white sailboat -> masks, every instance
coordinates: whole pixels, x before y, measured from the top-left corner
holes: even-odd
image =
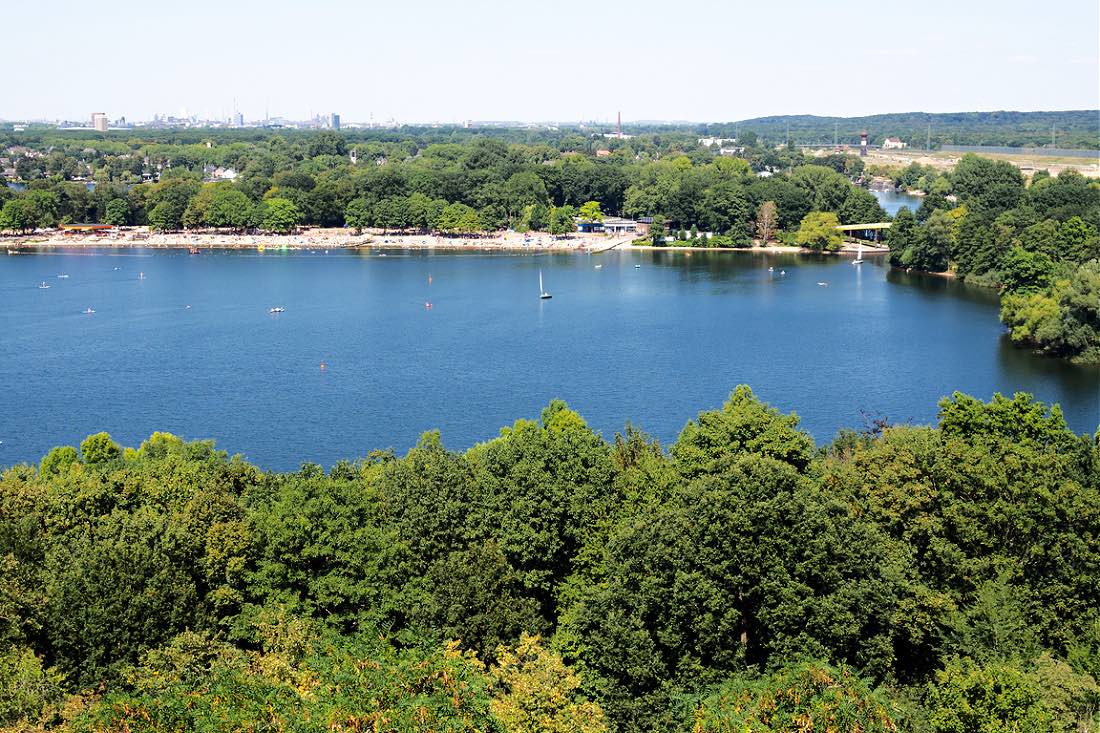
[[[859,265],[863,264],[863,260],[862,256],[863,248],[862,240],[858,242],[857,254],[857,258],[851,263],[854,265]]]
[[[542,273],[540,269],[539,274],[539,293],[540,291],[539,299],[548,299],[552,298],[552,295],[544,289],[543,282]]]

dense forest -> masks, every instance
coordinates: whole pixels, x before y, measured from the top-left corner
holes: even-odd
[[[90,136],[85,132],[46,131],[7,139],[3,158],[22,191],[0,185],[0,231],[29,232],[67,222],[104,222],[119,225],[147,225],[155,230],[208,229],[286,232],[303,225],[424,231],[467,236],[504,229],[569,234],[580,221],[612,215],[652,219],[652,244],[743,247],[772,240],[818,250],[837,250],[843,242],[836,225],[887,221],[887,215],[866,187],[873,179],[926,194],[918,212],[902,211],[888,236],[893,264],[917,270],[949,273],[968,281],[1003,290],[1003,319],[1017,342],[1061,358],[1100,363],[1100,185],[1071,170],[1052,177],[1040,171],[1027,180],[1015,165],[968,155],[949,173],[913,164],[905,168],[868,167],[860,157],[835,152],[813,157],[792,147],[767,145],[750,130],[741,131],[739,144],[704,142],[684,130],[619,138],[568,130],[497,130],[488,132],[452,129],[280,132],[256,130],[172,130]]]
[[[921,190],[925,195],[916,214],[904,208],[896,216],[887,238],[893,264],[931,272],[948,271],[964,280],[999,287],[1002,294],[1001,320],[1010,327],[1013,340],[1033,346],[1046,353],[1090,363],[1100,362],[1100,185],[1069,169],[1052,178],[1042,170],[1026,181],[1019,169],[1008,163],[967,154],[948,175],[916,164],[888,173],[899,187]]]
[[[419,731],[580,732],[857,731],[1085,733],[1100,725],[1100,438],[1067,431],[1059,411],[1022,394],[985,403],[958,393],[941,401],[937,426],[872,424],[818,447],[797,423],[739,386],[720,410],[701,412],[666,450],[631,426],[609,443],[559,400],[464,452],[451,451],[430,431],[403,457],[385,449],[325,470],[311,463],[290,474],[267,473],[206,443],[156,433],[137,448],[121,448],[104,432],[50,451],[39,464],[10,466],[0,477],[0,724],[20,731]]]

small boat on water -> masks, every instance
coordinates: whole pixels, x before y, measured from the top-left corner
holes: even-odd
[[[270,314],[274,314],[281,313],[285,312],[285,308],[280,306],[270,307],[269,312]]]
[[[144,280],[145,278],[144,274],[145,273],[141,272],[139,274],[139,280]]]
[[[770,266],[768,269],[769,272],[773,272],[774,271],[774,267]]]
[[[552,295],[544,289],[543,282],[542,273],[540,269],[539,274],[539,292],[540,290],[539,299],[551,299]]]
[[[38,287],[38,289],[49,289],[51,286],[44,281],[43,280]]]
[[[604,266],[602,264],[598,264],[593,267],[596,269],[600,269]]]
[[[200,249],[196,247],[192,246],[193,247],[189,247],[189,254],[194,255],[200,254]]]
[[[864,261],[862,256],[863,250],[863,245],[861,240],[858,245],[857,254],[857,258],[851,263],[854,265],[861,265]]]
[[[829,283],[820,281],[816,283],[818,284],[817,285],[824,287],[827,287]]]
[[[63,273],[57,275],[57,278],[62,279],[68,279],[70,275]]]
[[[640,264],[636,264],[633,266],[637,269],[640,269],[641,265]]]
[[[96,312],[93,308],[89,307],[82,312],[85,314],[93,314]]]

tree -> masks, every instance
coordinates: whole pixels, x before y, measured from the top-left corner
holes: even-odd
[[[501,649],[498,662],[490,671],[494,689],[494,694],[490,709],[506,733],[606,733],[608,729],[602,711],[598,705],[583,698],[580,693],[581,681],[578,675],[563,663],[560,657],[542,647],[539,637],[524,634],[514,649]]]
[[[1046,254],[1027,251],[1019,247],[1013,247],[1003,258],[1001,264],[1001,274],[1002,292],[1013,293],[1037,292],[1048,288],[1054,269],[1054,263]]]
[[[204,223],[209,226],[242,229],[246,227],[250,221],[253,205],[246,195],[238,189],[227,186],[219,186],[214,190],[204,213]]]
[[[423,231],[431,228],[445,205],[441,206],[437,210],[433,201],[426,195],[420,192],[414,192],[407,197],[406,208],[409,226]]]
[[[863,731],[870,733],[894,733],[897,729],[889,706],[868,684],[847,667],[836,668],[822,662],[808,662],[792,667],[787,667],[761,679],[735,678],[725,683],[705,699],[695,713],[693,733],[724,733],[728,731],[758,731],[762,733],[785,733],[796,730]]]
[[[1018,204],[1024,193],[1024,181],[1022,173],[1017,166],[1006,161],[998,161],[972,154],[966,154],[960,160],[950,175],[951,185],[960,202],[974,208],[997,213],[1012,208]]]
[[[129,221],[130,212],[128,202],[122,198],[116,198],[109,201],[106,205],[104,219],[105,223],[117,226],[125,226]]]
[[[574,232],[576,229],[575,219],[576,213],[572,206],[566,205],[551,209],[549,220],[548,231],[551,235],[560,236]]]
[[[763,244],[767,244],[773,237],[777,228],[777,208],[775,202],[771,201],[762,202],[757,210],[756,227],[757,234]]]
[[[288,200],[283,198],[271,198],[265,200],[262,204],[261,226],[265,231],[277,233],[286,233],[294,229],[300,224],[302,217],[298,207]]]
[[[604,217],[599,201],[589,201],[582,204],[577,213],[578,217],[583,221],[593,223],[602,222]]]
[[[1037,679],[1011,664],[997,662],[982,667],[966,659],[951,663],[937,674],[935,683],[930,685],[928,699],[930,730],[934,733],[957,733],[961,731],[980,731],[992,733],[1053,733],[1057,730],[1053,715],[1043,702],[1043,692]]]
[[[46,715],[47,711],[60,704],[65,695],[63,686],[64,678],[56,669],[45,667],[42,660],[29,648],[12,646],[0,650],[0,725],[7,729],[30,729],[28,724],[45,723],[52,716]]]
[[[34,229],[37,224],[32,206],[24,198],[15,198],[7,201],[0,212],[0,229],[9,230],[17,230],[24,232]]]
[[[113,441],[108,433],[102,432],[88,436],[80,445],[80,451],[84,462],[88,465],[107,462],[117,459],[121,454],[121,450],[118,444]]]
[[[891,265],[901,265],[906,258],[906,253],[916,244],[918,235],[916,219],[908,207],[902,207],[895,216],[890,229],[886,232],[886,243],[889,249]]]
[[[927,272],[941,272],[947,270],[949,262],[948,258],[955,239],[955,219],[947,212],[936,209],[932,214],[924,226],[920,229],[915,241],[902,257],[902,265]]]
[[[874,195],[865,189],[854,186],[850,186],[844,201],[839,210],[838,217],[842,223],[847,224],[873,223],[887,221],[886,213],[880,205]]]
[[[354,228],[357,234],[371,225],[373,214],[371,205],[367,199],[361,197],[351,200],[345,210],[345,221],[348,226]]]
[[[522,228],[535,231],[547,231],[549,224],[550,210],[545,204],[537,203],[526,207],[520,223]]]
[[[522,634],[536,634],[549,630],[536,599],[524,588],[521,577],[510,565],[496,541],[489,540],[449,554],[433,563],[426,575],[429,598],[417,606],[412,615],[415,622],[427,629],[438,629],[443,638],[458,640],[464,649],[470,650],[486,661],[494,659],[500,646],[514,643]]]
[[[407,206],[407,200],[403,197],[386,197],[373,206],[373,215],[374,223],[384,229],[403,229],[408,225],[409,217]]]
[[[752,213],[752,203],[742,185],[723,181],[708,189],[703,193],[701,205],[700,220],[703,226],[710,231],[730,234],[741,240],[749,236]]]
[[[308,152],[309,157],[313,158],[326,155],[333,156],[344,156],[347,152],[347,148],[346,139],[339,132],[326,130],[315,134],[309,139]]]
[[[505,184],[508,215],[513,218],[518,218],[526,207],[545,203],[548,199],[548,194],[544,182],[534,172],[524,171],[513,174]]]
[[[839,222],[836,214],[823,212],[811,212],[802,219],[795,241],[801,246],[816,250],[835,251],[840,249],[844,238],[837,229]]]
[[[840,210],[853,186],[844,176],[826,167],[817,165],[804,165],[795,169],[791,176],[791,181],[807,192],[811,198],[811,204],[814,210],[834,213]]]
[[[665,218],[660,215],[655,215],[652,219],[649,229],[650,236],[653,246],[664,246],[666,235],[666,228]]]
[[[148,220],[150,225],[154,230],[161,231],[173,231],[181,229],[183,225],[183,209],[174,203],[167,201],[162,201],[154,206],[150,211],[148,215]]]
[[[57,446],[52,449],[43,458],[40,463],[39,470],[40,475],[47,476],[51,476],[67,472],[71,464],[79,462],[79,455],[76,448],[72,446]]]
[[[466,204],[458,203],[453,203],[446,206],[441,213],[438,226],[441,231],[450,234],[472,234],[481,230],[482,226],[480,219],[476,210]]]

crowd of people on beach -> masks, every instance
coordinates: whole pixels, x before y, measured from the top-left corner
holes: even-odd
[[[520,250],[530,249],[583,251],[606,248],[630,240],[627,238],[611,239],[603,235],[576,234],[556,236],[541,233],[506,231],[482,235],[447,235],[366,229],[359,232],[346,228],[304,228],[293,234],[277,235],[252,234],[210,230],[171,232],[151,232],[148,227],[121,227],[93,232],[47,231],[13,240],[13,246],[89,246],[191,248],[233,248],[248,249],[262,247],[300,249],[329,248],[381,247],[458,249],[497,249]]]

